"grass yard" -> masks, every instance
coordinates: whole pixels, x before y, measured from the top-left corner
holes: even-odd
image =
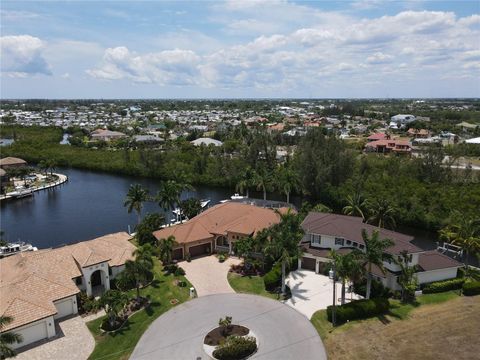
[[[279,294],[267,291],[265,288],[263,278],[259,276],[242,276],[238,274],[232,273],[229,272],[227,277],[230,285],[237,293],[243,293],[259,295],[278,300],[280,299]]]
[[[129,318],[127,324],[121,329],[115,333],[111,334],[103,334],[100,330],[100,325],[104,317],[91,321],[87,325],[94,337],[96,342],[96,347],[88,359],[128,359],[140,338],[152,322],[158,317],[173,307],[169,300],[176,299],[181,303],[188,300],[190,283],[182,276],[178,277],[171,275],[165,276],[162,271],[162,267],[159,261],[155,259],[155,266],[154,270],[155,278],[151,285],[141,290],[141,295],[149,297],[151,301],[150,307],[135,314]],[[187,282],[187,286],[183,288],[179,287],[174,284],[174,280],[182,280]],[[135,290],[131,290],[129,294],[135,297]]]
[[[404,305],[396,301],[392,301],[393,310],[387,315],[359,321],[355,321],[333,328],[326,318],[326,310],[315,312],[311,320],[322,338],[326,348],[329,359],[417,359],[474,359],[480,352],[480,343],[476,339],[480,338],[480,296],[468,297],[460,297],[455,291],[443,293],[419,296],[417,305]]]

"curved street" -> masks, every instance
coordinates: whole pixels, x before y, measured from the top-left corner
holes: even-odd
[[[277,301],[255,295],[239,294],[222,294],[201,297],[187,302],[172,309],[153,322],[138,343],[131,357],[132,360],[155,359],[159,360],[184,359],[209,359],[203,349],[203,340],[208,331],[218,326],[218,319],[227,316],[233,316],[233,324],[238,324],[248,327],[256,334],[259,345],[258,351],[250,358],[255,359],[287,359],[320,360],[327,359],[323,344],[314,327],[304,316],[290,307]]]

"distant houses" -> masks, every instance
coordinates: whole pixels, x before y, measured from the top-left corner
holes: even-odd
[[[223,145],[224,144],[220,141],[215,139],[209,138],[199,138],[190,142],[195,146],[199,146],[203,145],[207,146],[212,145],[218,147]]]
[[[99,141],[100,140],[109,142],[110,141],[125,138],[127,135],[121,132],[116,131],[112,131],[105,129],[95,129],[91,134],[91,139],[95,141]]]

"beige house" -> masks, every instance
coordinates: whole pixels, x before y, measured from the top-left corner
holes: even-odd
[[[184,259],[187,253],[192,257],[209,254],[215,251],[233,252],[233,244],[240,239],[245,237],[254,235],[259,231],[269,227],[279,222],[279,216],[275,211],[269,208],[264,208],[248,204],[232,202],[227,202],[212,207],[193,218],[184,224],[180,224],[158,230],[153,233],[158,240],[173,236],[178,244],[173,253],[173,258],[177,260]],[[286,209],[280,209],[282,212]]]
[[[96,129],[98,130],[94,130],[91,134],[91,139],[96,141],[101,140],[106,141],[110,141],[126,137],[126,134],[116,131],[112,131],[105,129]]]
[[[0,168],[3,169],[13,168],[25,166],[27,165],[27,162],[24,160],[20,158],[12,157],[6,157],[1,159],[0,160]]]
[[[20,253],[0,260],[0,315],[13,317],[13,322],[2,330],[6,331],[11,330],[22,335],[23,339],[22,343],[14,345],[16,348],[30,344],[34,342],[56,336],[55,320],[79,313],[77,295],[81,290],[86,291],[87,295],[100,295],[110,288],[110,280],[116,277],[123,269],[126,260],[133,259],[133,252],[135,248],[129,241],[131,236],[124,232],[107,235],[96,239],[65,246],[59,248]]]

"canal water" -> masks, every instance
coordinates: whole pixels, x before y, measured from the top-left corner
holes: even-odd
[[[151,196],[157,193],[159,186],[159,180],[72,169],[58,169],[57,171],[68,176],[69,181],[53,189],[36,192],[33,197],[0,202],[0,229],[4,231],[4,238],[9,241],[24,241],[32,244],[40,249],[68,244],[90,239],[114,232],[133,230],[137,220],[136,213],[128,214],[124,204],[125,197],[131,184],[138,183],[150,190]],[[195,197],[199,199],[211,199],[210,206],[217,204],[222,200],[227,199],[233,194],[234,189],[216,188],[201,186],[195,186],[195,191],[184,192],[181,198]],[[436,249],[437,234],[429,232],[423,232],[412,229],[401,229],[402,232],[415,236],[414,244],[424,249]],[[164,212],[156,203],[150,202],[144,205],[143,214],[150,212]],[[285,196],[278,194],[268,194],[268,200],[274,200],[285,201]],[[250,197],[255,198],[262,198],[264,194],[250,191]],[[291,197],[292,201],[296,206],[300,206],[301,198]],[[173,218],[173,214],[169,212],[166,217]]]
[[[9,241],[23,241],[31,243],[39,248],[53,247],[57,246],[95,238],[112,232],[127,231],[130,224],[132,232],[137,220],[136,213],[128,214],[123,204],[130,185],[136,182],[149,189],[151,195],[155,195],[159,187],[159,180],[155,179],[133,177],[81,170],[71,169],[57,169],[57,172],[68,175],[69,181],[53,189],[36,192],[33,197],[0,202],[0,227],[4,232],[4,238]],[[235,189],[213,188],[195,185],[195,191],[186,192],[182,194],[182,199],[189,197],[195,197],[199,199],[211,199],[210,206],[217,204],[221,200],[229,198],[233,193]],[[156,203],[145,203],[143,213],[151,212],[164,212]],[[269,199],[285,201],[285,197],[275,194],[269,194]],[[252,192],[251,197],[262,197],[262,194]]]

